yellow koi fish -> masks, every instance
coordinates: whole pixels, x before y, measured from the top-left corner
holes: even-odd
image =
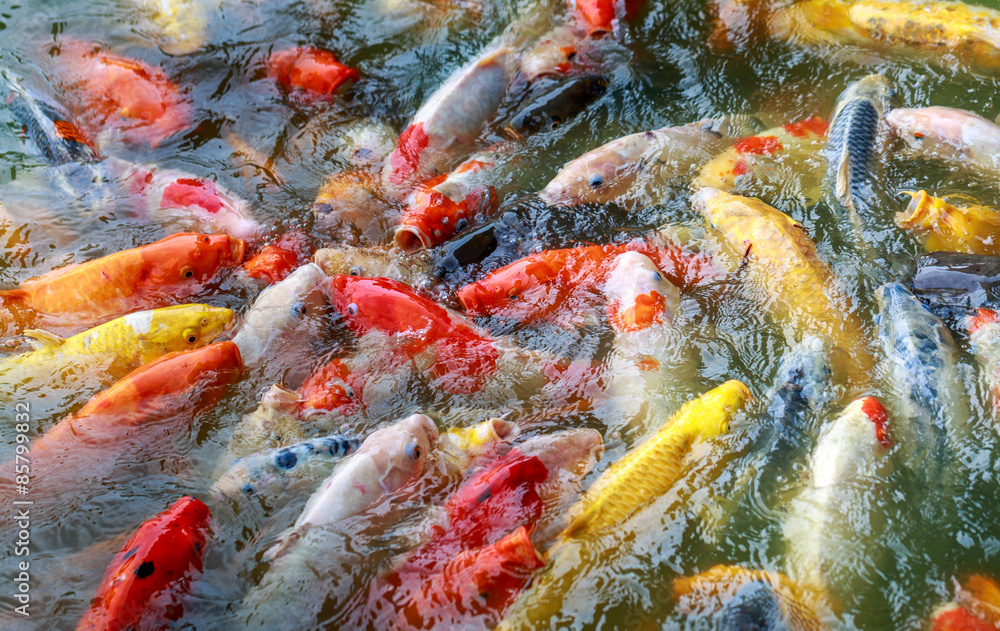
[[[913,198],[905,213],[897,214],[896,221],[900,227],[910,231],[919,237],[927,251],[944,251],[991,255],[1000,254],[1000,211],[985,206],[954,206],[942,198],[933,196],[922,190],[917,192],[904,191]]]
[[[807,333],[823,334],[852,357],[853,366],[845,367],[853,379],[862,379],[871,374],[874,361],[859,318],[852,310],[829,266],[817,256],[815,246],[803,226],[783,213],[757,199],[732,195],[716,189],[706,188],[692,195],[692,203],[748,266],[749,278],[767,292],[772,298],[767,305],[775,319],[792,327],[797,342]],[[863,374],[859,374],[851,368],[860,369]]]

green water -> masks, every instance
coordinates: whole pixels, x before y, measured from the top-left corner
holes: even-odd
[[[161,68],[186,91],[195,108],[194,126],[152,150],[114,145],[114,156],[183,170],[214,179],[251,203],[254,217],[280,233],[290,228],[313,229],[311,205],[325,176],[348,168],[338,148],[345,123],[366,116],[400,131],[432,91],[506,28],[513,17],[537,9],[530,4],[404,2],[390,14],[378,0],[203,2],[209,16],[209,46],[187,56],[169,56],[157,48],[138,1],[58,0],[4,5],[0,10],[0,64],[37,86],[47,86],[54,70],[46,49],[63,38],[93,41]],[[690,209],[684,188],[668,192],[662,204],[627,213],[617,208],[548,209],[534,196],[567,160],[623,134],[731,114],[753,115],[768,127],[814,115],[828,116],[840,91],[850,82],[875,71],[890,77],[905,106],[951,105],[993,118],[1000,113],[997,79],[950,63],[934,65],[900,55],[805,49],[774,41],[720,56],[707,47],[711,15],[703,2],[650,0],[634,21],[601,46],[601,68],[611,77],[608,92],[567,124],[531,137],[502,176],[503,205],[532,229],[524,238],[525,250],[607,241],[668,223],[686,229],[699,244],[704,221]],[[789,347],[779,324],[766,317],[737,275],[682,293],[689,365],[677,376],[677,401],[705,391],[726,379],[741,379],[758,399],[673,490],[599,544],[599,561],[580,568],[558,623],[582,628],[714,628],[712,620],[676,612],[670,581],[722,563],[785,571],[782,523],[801,480],[787,479],[766,494],[737,473],[753,455],[748,442],[769,418],[762,402]],[[863,629],[920,629],[936,606],[952,598],[954,581],[976,572],[1000,576],[997,434],[985,384],[962,329],[954,332],[973,417],[967,420],[979,449],[971,463],[944,462],[941,480],[930,481],[898,462],[875,486],[868,511],[880,527],[861,527],[850,558],[856,570],[838,590],[839,627]],[[122,487],[114,480],[92,479],[92,489],[65,503],[62,522],[33,525],[31,618],[13,616],[13,535],[4,515],[1,528],[5,564],[0,589],[4,628],[72,628],[86,609],[107,565],[127,534],[183,493],[204,499],[234,424],[255,408],[258,393],[276,381],[296,387],[314,367],[352,347],[352,338],[335,318],[313,320],[299,342],[243,378],[217,407],[199,416],[191,446],[158,462],[159,472]],[[799,162],[789,178],[745,182],[739,192],[760,197],[804,224],[857,307],[869,338],[876,339],[874,289],[905,273],[921,247],[891,222],[906,203],[898,191],[924,188],[936,194],[970,193],[987,205],[1000,206],[997,183],[889,150],[880,155],[878,203],[863,232],[877,263],[860,255],[843,211],[816,192],[826,165],[820,156]],[[56,267],[151,242],[169,233],[101,206],[52,185],[54,176],[20,134],[11,112],[0,108],[0,200],[16,219],[0,228],[0,284],[8,288]],[[296,517],[307,498],[300,496],[275,513],[216,522],[217,535],[176,629],[240,628],[236,612],[244,595],[262,576],[261,554]],[[420,535],[425,504],[441,502],[440,488],[426,479],[427,494],[383,509],[368,527],[356,527],[316,554],[342,574],[336,590],[321,584],[302,587],[327,602],[323,615],[335,629],[351,617],[340,608],[344,591],[359,590]],[[329,48],[363,79],[331,104],[291,104],[267,81],[262,61],[270,51],[305,44]],[[465,402],[408,383],[348,427],[361,434],[413,410],[437,415],[441,429],[511,410],[545,411],[539,400],[467,409]],[[485,319],[480,323],[531,348],[582,360],[604,360],[614,338],[606,325],[594,322],[575,330],[551,325],[528,327]],[[654,427],[621,428],[594,414],[576,413],[526,425],[528,435],[567,426],[589,426],[605,434],[606,452],[600,471]],[[15,400],[33,403],[37,432],[79,407],[97,390],[50,396],[43,385],[3,403],[11,418]],[[276,187],[241,166],[226,138],[231,132],[272,161],[284,184]],[[244,311],[260,288],[226,278],[201,300]],[[447,280],[439,295],[512,259],[496,256]],[[893,407],[888,377],[884,373],[869,391]],[[502,138],[500,116],[480,138],[483,146]],[[807,452],[801,452],[793,470],[805,475]],[[548,12],[558,21],[562,6],[554,2]],[[318,244],[336,245],[318,229]],[[816,429],[839,409],[812,421]]]

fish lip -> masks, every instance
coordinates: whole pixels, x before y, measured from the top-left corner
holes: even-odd
[[[230,261],[235,264],[243,262],[246,252],[246,244],[244,240],[230,236],[229,239],[229,245]]]

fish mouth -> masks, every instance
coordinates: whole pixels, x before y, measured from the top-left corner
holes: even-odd
[[[230,236],[229,239],[229,248],[230,260],[234,265],[243,262],[246,252],[246,243],[241,239]]]
[[[422,249],[428,249],[433,246],[430,237],[422,231],[413,226],[408,225],[398,227],[395,233],[394,240],[395,245],[410,255]]]

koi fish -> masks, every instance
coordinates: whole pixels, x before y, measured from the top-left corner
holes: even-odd
[[[438,443],[438,452],[447,465],[452,469],[464,472],[475,460],[497,454],[500,447],[518,435],[519,429],[517,425],[499,418],[494,418],[466,428],[453,428],[441,434]]]
[[[318,369],[309,377],[297,391],[299,399],[297,411],[298,416],[307,420],[319,415],[334,413],[339,416],[348,417],[364,409],[363,389],[364,383],[363,375],[352,372],[350,367],[344,360],[334,359]]]
[[[897,103],[898,98],[890,81],[882,75],[870,75],[849,85],[839,97],[831,118],[829,138],[826,146],[828,178],[834,183],[835,198],[856,213],[856,201],[865,197],[863,186],[868,179],[873,158],[877,130],[880,122]]]
[[[874,506],[872,495],[878,491],[878,481],[884,479],[881,467],[887,463],[886,455],[892,443],[888,433],[888,415],[880,402],[873,397],[863,397],[849,404],[838,417],[823,427],[809,461],[809,480],[799,496],[793,501],[783,525],[789,574],[792,579],[825,590],[843,589],[845,581],[855,577],[861,564],[850,560],[861,552],[871,559],[872,550],[858,544],[860,540],[879,536],[873,521],[860,516]],[[842,518],[846,514],[858,516],[847,520]],[[862,531],[866,526],[870,532]]]
[[[908,424],[911,429],[906,442],[908,447],[919,445],[926,449],[935,443],[935,432],[944,432],[956,448],[961,438],[968,435],[968,420],[971,414],[963,385],[964,381],[958,370],[957,350],[949,330],[939,318],[927,310],[901,283],[886,283],[875,292],[880,311],[877,320],[879,333],[886,356],[891,364],[902,424]],[[920,459],[925,468],[926,457]]]
[[[87,163],[95,163],[99,161],[96,149],[88,137],[70,118],[61,108],[30,93],[17,80],[8,76],[0,78],[0,85],[5,91],[9,90],[5,97],[6,105],[21,124],[24,132],[34,143],[48,163],[52,165],[60,165],[72,162]]]
[[[156,40],[161,50],[170,55],[182,56],[197,52],[205,48],[209,41],[210,31],[208,24],[211,4],[206,0],[142,0],[151,21],[157,26]]]
[[[963,166],[988,177],[995,177],[1000,171],[1000,127],[993,122],[975,113],[951,107],[934,106],[925,108],[895,108],[886,115],[885,120],[897,137],[903,139],[911,150],[927,157],[943,160],[953,164]]]
[[[458,71],[421,106],[408,126],[402,133],[382,172],[383,183],[395,198],[402,199],[411,191],[414,185],[446,172],[477,140],[485,124],[496,112],[512,78],[517,56],[511,48],[502,44],[489,48]]]
[[[977,618],[988,623],[988,629],[994,629],[1000,626],[1000,585],[993,579],[981,574],[973,574],[959,584],[956,588],[956,600],[964,610],[973,612]],[[971,629],[977,629],[973,625]],[[963,627],[955,631],[961,631]]]
[[[822,118],[814,117],[799,122],[783,125],[740,140],[704,165],[692,184],[693,191],[706,186],[727,191],[733,191],[738,177],[754,172],[758,165],[768,159],[780,160],[801,155],[812,150],[827,135],[827,124]]]
[[[224,233],[240,239],[255,241],[267,230],[252,217],[248,203],[211,180],[177,170],[135,165],[119,160],[108,158],[119,176],[122,190],[131,197],[131,208],[139,218],[151,220],[167,227],[206,232]]]
[[[937,608],[931,615],[931,622],[930,627],[931,631],[994,631],[998,628],[996,624],[991,624],[960,605],[953,603],[949,603]]]
[[[182,598],[201,574],[208,533],[211,526],[211,515],[207,505],[186,495],[174,502],[168,509],[143,523],[112,561],[90,607],[76,627],[77,631],[122,631],[132,628],[152,628],[180,618],[182,614]]]
[[[385,243],[391,235],[391,229],[395,224],[396,210],[388,198],[380,179],[365,169],[338,172],[328,176],[320,188],[312,207],[317,226],[330,235],[334,240],[348,242],[355,245],[369,245]]]
[[[958,206],[948,203],[945,199],[933,196],[922,190],[916,193],[905,191],[912,199],[905,212],[896,215],[897,226],[917,234],[927,251],[944,251],[991,255],[1000,254],[1000,212],[995,209],[978,205]]]
[[[979,308],[973,317],[966,319],[966,326],[969,332],[972,349],[981,366],[992,395],[994,412],[1000,416],[1000,353],[1000,318],[995,310],[983,308]]]
[[[288,90],[292,90],[294,94],[303,94],[313,97],[331,97],[360,79],[357,71],[342,64],[337,60],[333,53],[327,50],[306,46],[273,52],[266,62],[268,76]]]
[[[189,304],[137,312],[115,319],[66,339],[44,331],[26,330],[25,335],[38,341],[41,346],[36,350],[0,359],[0,373],[7,382],[23,388],[36,379],[51,379],[53,374],[59,374],[68,388],[81,374],[100,375],[101,381],[119,379],[132,370],[170,352],[199,348],[211,342],[233,323],[234,314],[231,310],[198,304]]]
[[[404,360],[433,348],[436,356],[429,370],[441,388],[450,393],[470,393],[480,389],[488,376],[495,372],[499,355],[493,338],[459,316],[454,314],[400,282],[383,278],[359,278],[343,275],[335,275],[330,282],[331,302],[343,318],[346,326],[360,336],[374,330],[390,337],[393,345],[393,353]]]
[[[244,241],[224,235],[176,234],[151,244],[119,252],[88,262],[57,269],[45,275],[24,282],[16,289],[0,291],[0,302],[23,318],[22,327],[31,325],[64,328],[84,328],[133,311],[167,306],[197,293],[224,268],[241,264],[245,247]]]
[[[663,128],[624,136],[590,151],[566,164],[538,195],[548,205],[572,206],[587,203],[616,203],[637,205],[640,201],[661,199],[663,194],[658,192],[674,179],[687,177],[734,141],[720,132],[724,120],[707,120],[681,126]]]
[[[495,189],[490,183],[495,177],[494,170],[497,150],[496,148],[470,157],[450,173],[436,177],[417,186],[408,198],[394,237],[395,245],[407,253],[438,246],[466,228],[475,218],[489,216],[497,209],[499,202]]]
[[[761,570],[753,570],[737,566],[717,565],[696,576],[673,579],[673,593],[678,602],[678,612],[687,615],[712,615],[720,624],[720,628],[731,629],[753,628],[758,629],[787,629],[791,631],[821,631],[827,628],[828,622],[832,617],[831,606],[825,594],[810,586],[798,583],[780,573]]]
[[[680,292],[647,255],[630,250],[616,256],[610,267],[604,289],[609,323],[618,332],[637,332],[659,324],[672,321],[680,303]]]
[[[399,250],[375,246],[363,248],[344,245],[317,250],[313,256],[313,262],[320,266],[327,275],[345,274],[357,277],[382,277],[394,279],[411,286],[420,288],[431,283],[430,271],[431,259],[428,253],[420,253],[410,256],[401,254]]]
[[[72,97],[72,112],[81,123],[95,137],[102,137],[105,133],[120,132],[122,140],[130,144],[148,143],[153,149],[162,141],[190,126],[193,110],[189,100],[161,69],[150,66],[140,61],[102,51],[98,45],[64,39],[59,43],[56,67],[64,88]]]
[[[574,63],[586,44],[586,34],[574,25],[558,25],[543,34],[520,55],[518,62],[519,73],[530,85],[542,78],[565,76],[579,67]]]
[[[910,284],[915,294],[932,304],[940,304],[965,308],[985,306],[985,302],[996,299],[1000,277],[1000,260],[997,256],[964,254],[944,252],[936,252],[919,256],[910,279]]]
[[[308,262],[313,249],[306,234],[296,231],[283,233],[276,243],[265,246],[242,267],[249,277],[265,280],[268,284],[272,284],[285,278],[298,267]]]
[[[562,307],[587,299],[587,294],[594,296],[606,282],[608,271],[616,256],[624,252],[633,251],[648,255],[671,283],[684,287],[690,286],[715,275],[716,271],[710,259],[702,255],[689,254],[672,245],[660,245],[652,241],[636,240],[629,243],[550,250],[530,255],[492,272],[483,278],[459,289],[457,295],[467,313],[472,316],[489,315],[516,319],[526,323],[546,318]]]
[[[284,447],[306,440],[305,425],[296,413],[300,402],[299,394],[275,383],[263,396],[257,410],[244,416],[231,434],[226,458],[220,462],[220,466],[231,466],[236,460],[264,450]]]
[[[439,571],[405,582],[397,591],[400,608],[392,610],[394,619],[382,628],[395,629],[429,628],[438,625],[453,627],[470,625],[473,621],[487,628],[496,623],[526,585],[536,570],[544,566],[544,562],[529,538],[527,528],[520,526],[516,530],[493,543],[474,549],[461,551],[448,560]]]
[[[861,371],[846,369],[842,373],[857,381],[871,375],[874,364],[859,317],[846,306],[846,298],[841,292],[832,271],[816,254],[815,246],[803,226],[783,213],[757,199],[732,195],[715,189],[705,188],[692,195],[692,205],[728,243],[730,248],[747,264],[750,280],[762,288],[773,298],[768,304],[774,319],[790,324],[799,340],[807,333],[823,334],[850,356],[846,359]]]
[[[594,73],[560,80],[553,86],[549,85],[555,80],[541,81],[532,85],[530,95],[525,99],[529,103],[512,117],[504,129],[515,138],[522,138],[536,133],[555,129],[582,111],[591,103],[602,97],[607,90],[609,81],[606,77]],[[540,93],[536,98],[534,93]]]
[[[265,354],[275,348],[280,340],[289,342],[302,321],[311,315],[315,315],[328,304],[325,286],[328,278],[317,265],[309,263],[297,269],[284,279],[266,288],[257,298],[244,316],[233,340],[239,346],[247,366],[259,365]]]
[[[262,451],[240,458],[223,475],[218,478],[208,492],[218,504],[227,501],[239,504],[251,497],[264,502],[274,510],[284,496],[293,496],[300,490],[311,488],[313,484],[329,476],[334,465],[359,448],[360,440],[341,435],[330,435],[297,443],[288,446]]]

